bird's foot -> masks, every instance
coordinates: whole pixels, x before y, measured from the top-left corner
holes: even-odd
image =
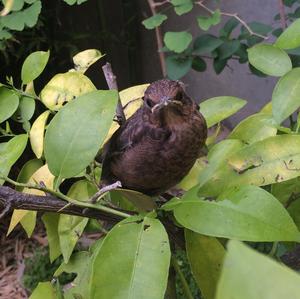
[[[106,192],[114,190],[118,188],[122,187],[122,185],[120,181],[116,181],[115,183],[108,185],[107,185],[103,187],[91,197],[89,201],[93,203],[96,203]]]

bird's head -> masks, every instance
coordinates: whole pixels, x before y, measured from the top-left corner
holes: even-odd
[[[158,113],[166,109],[173,108],[177,110],[182,110],[183,106],[190,103],[191,101],[185,93],[183,86],[184,87],[183,83],[179,81],[174,81],[166,79],[162,79],[164,80],[155,81],[146,89],[143,100],[144,100],[144,107],[153,113]]]

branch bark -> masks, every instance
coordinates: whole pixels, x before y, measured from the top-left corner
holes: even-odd
[[[113,72],[111,64],[108,61],[102,68],[106,81],[108,85],[109,89],[118,91],[118,87],[116,77]],[[116,113],[117,121],[120,126],[125,123],[126,119],[120,97],[118,97],[118,102],[116,110]]]
[[[0,186],[0,206],[3,210],[0,217],[4,217],[8,212],[14,209],[21,209],[34,211],[51,212],[55,212],[61,214],[66,214],[79,216],[97,219],[109,222],[109,223],[114,224],[124,219],[120,216],[115,215],[91,208],[87,208],[71,205],[67,202],[57,198],[51,195],[42,196],[30,194],[23,193],[16,191],[9,187],[5,186]]]

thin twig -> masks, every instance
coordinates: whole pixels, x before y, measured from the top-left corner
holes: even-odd
[[[169,4],[171,2],[168,0],[164,0],[166,1],[157,2],[153,2],[152,6],[153,4],[153,7],[157,7],[162,6],[166,4]]]
[[[284,30],[287,26],[285,14],[285,10],[283,0],[278,0],[279,6],[279,10],[281,25],[282,29]]]
[[[259,37],[263,39],[268,39],[268,37],[260,34],[253,31],[250,27],[244,20],[239,17],[237,13],[233,13],[223,12],[221,10],[220,14],[226,16],[235,18],[240,23],[243,25],[250,34],[251,35]],[[207,11],[211,14],[212,14],[215,12],[212,10],[203,3],[203,1],[198,1],[194,3],[198,5]]]
[[[102,68],[106,81],[108,85],[109,89],[118,91],[118,89],[116,77],[113,72],[111,65],[108,61]],[[121,101],[119,95],[118,98],[118,102],[116,110],[117,123],[118,122],[120,126],[125,123],[126,119]]]
[[[167,73],[166,69],[165,56],[163,52],[161,50],[163,47],[162,35],[160,26],[156,27],[155,28],[156,39],[157,43],[158,51],[160,62],[161,69],[163,77],[166,77]],[[153,16],[157,13],[156,8],[156,7],[167,3],[170,1],[156,2],[152,0],[147,0],[152,14]]]
[[[120,181],[116,181],[116,182],[110,185],[108,185],[103,187],[90,198],[90,202],[95,203],[103,196],[106,192],[114,190],[118,188],[122,187],[122,185]]]

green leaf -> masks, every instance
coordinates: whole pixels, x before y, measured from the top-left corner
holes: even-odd
[[[75,4],[79,5],[87,1],[88,0],[62,0],[65,2],[69,5],[74,5]]]
[[[25,148],[27,143],[28,137],[26,134],[21,134],[23,135],[18,135],[13,138],[7,142],[5,143],[1,143],[0,150],[0,177],[2,176],[1,175],[7,176],[11,168],[19,158],[23,152]],[[0,185],[2,185],[4,181],[0,179]]]
[[[6,120],[13,115],[16,110],[17,110],[19,103],[19,99],[17,95],[11,90],[4,87],[0,87],[0,123],[4,122]]]
[[[173,80],[177,80],[186,75],[191,68],[192,64],[192,59],[191,57],[183,58],[173,55],[172,56],[168,56],[166,59],[166,64],[168,77]]]
[[[195,187],[185,194],[181,204],[176,206],[174,210],[174,215],[177,221],[186,228],[205,235],[250,241],[300,241],[300,234],[295,224],[285,209],[275,197],[266,191],[256,186],[239,186],[241,187],[229,188],[220,195],[217,201],[210,201],[201,199],[195,196]]]
[[[232,17],[224,24],[224,26],[220,31],[220,36],[222,37],[229,38],[232,32],[240,23],[236,18]]]
[[[241,149],[228,156],[225,161],[220,162],[217,168],[209,168],[201,173],[199,180],[201,183],[198,193],[203,196],[214,196],[218,195],[229,187],[250,184],[258,186],[263,186],[288,180],[296,177],[300,175],[300,156],[299,152],[300,142],[300,136],[292,135],[277,135],[252,144]],[[214,187],[218,184],[218,188]]]
[[[223,41],[212,35],[208,34],[204,34],[195,39],[193,48],[193,53],[199,55],[205,54],[209,53],[213,51],[220,46],[223,42]]]
[[[167,16],[163,14],[160,14],[158,13],[147,19],[142,22],[146,29],[153,29],[161,25],[167,18]]]
[[[202,30],[206,31],[212,26],[219,24],[221,20],[221,13],[219,9],[217,9],[212,15],[208,17],[206,16],[198,16],[197,19],[198,25]]]
[[[273,91],[272,98],[272,106],[273,116],[279,125],[282,122],[297,109],[300,105],[300,68],[294,68],[280,79],[276,85]]]
[[[17,109],[13,116],[15,120],[22,123],[30,120],[34,113],[35,109],[35,100],[32,98],[24,96],[23,95],[20,99],[18,108]]]
[[[272,45],[268,44],[259,44],[248,50],[248,55],[249,61],[255,68],[268,75],[273,76],[282,76],[292,69],[292,64],[288,54],[284,51]]]
[[[54,117],[50,123],[45,136],[45,157],[51,172],[56,176],[62,178],[72,177],[78,174],[86,168],[96,155],[104,140],[112,123],[115,112],[118,96],[117,92],[113,90],[109,91],[103,91],[99,90],[81,96],[65,105]]]
[[[49,246],[49,250],[50,262],[52,263],[55,259],[61,255],[60,245],[59,240],[58,227],[59,219],[60,215],[56,213],[46,213],[42,216],[42,220],[46,228],[48,244]]]
[[[195,71],[202,72],[206,70],[206,64],[205,60],[198,56],[195,56],[193,59],[192,63],[192,67]]]
[[[48,50],[47,52],[41,51],[36,51],[38,52],[31,53],[25,60],[22,67],[21,74],[21,78],[24,84],[26,84],[36,79],[43,71],[49,59],[50,52]]]
[[[43,166],[43,162],[41,160],[37,159],[34,159],[27,161],[23,166],[17,178],[17,182],[24,183],[28,183],[28,182],[30,178],[39,168]],[[24,187],[16,186],[16,190],[20,192],[24,189]]]
[[[59,241],[60,245],[60,250],[63,255],[65,263],[68,263],[70,257],[89,220],[90,219],[82,217],[69,215],[60,215],[58,226]],[[84,201],[89,199],[93,195],[97,192],[97,188],[89,182],[85,180],[80,180],[82,181],[78,181],[72,185],[68,193],[68,197],[78,200]]]
[[[174,9],[177,15],[182,15],[192,10],[193,6],[193,2],[190,0],[171,0],[171,3],[174,7]]]
[[[275,136],[277,132],[276,126],[273,119],[271,115],[267,114],[259,113],[258,114],[254,114],[246,118],[237,125],[228,137],[230,139],[239,139],[245,143],[251,144],[264,139],[271,136]]]
[[[96,88],[93,84],[88,77],[79,72],[66,72],[68,73],[59,74],[55,75],[47,84],[43,89],[40,96],[42,101],[49,109],[54,110],[58,110],[66,103],[74,99],[79,96],[87,93],[96,90]]]
[[[41,1],[37,1],[32,4],[32,5],[25,9],[21,11],[13,12],[8,15],[1,17],[1,21],[4,26],[7,27],[12,30],[22,31],[25,27],[25,26],[29,27],[33,27],[37,22],[39,14],[40,14],[42,5],[41,6]]]
[[[276,46],[283,49],[292,49],[296,48],[300,46],[300,19],[297,19],[296,21],[291,24],[288,28],[284,30],[284,32],[280,35],[275,43],[275,47]]]
[[[225,59],[221,60],[217,58],[215,60],[214,58],[213,66],[216,73],[216,74],[220,74],[223,71],[227,64],[228,59]]]
[[[93,255],[85,251],[80,251],[82,252],[77,252],[72,255],[68,263],[62,263],[60,267],[56,271],[53,276],[57,276],[64,272],[69,273],[76,273],[76,279],[71,283],[72,287],[64,292],[65,299],[72,298],[89,298],[89,292],[88,285],[91,273],[91,264],[93,259]]]
[[[201,103],[200,104],[200,110],[201,112],[204,116],[206,120],[208,127],[212,127],[214,125],[227,118],[238,111],[239,110],[246,104],[246,101],[235,97],[223,96],[219,97],[216,97],[208,99]]]
[[[204,236],[193,232],[189,230],[185,230],[186,248],[189,261],[192,271],[194,277],[205,299],[214,299],[218,281],[221,273],[221,268],[225,254],[225,249],[221,244],[216,238]]]
[[[47,299],[57,299],[56,291],[50,282],[40,282],[33,292],[29,299],[42,299],[40,298]]]
[[[103,298],[116,298],[120,299],[125,298],[138,299],[142,298],[147,299],[162,299],[166,290],[170,259],[170,251],[168,237],[163,225],[156,219],[146,217],[143,221],[138,217],[131,217],[116,225],[108,234],[105,238],[101,248],[93,263],[90,299]]]
[[[27,211],[26,215],[24,215],[20,221],[21,224],[25,231],[29,239],[31,237],[35,228],[36,224],[36,218],[37,212],[35,211]]]
[[[192,36],[189,32],[185,31],[180,31],[182,32],[166,32],[164,36],[164,42],[168,49],[177,53],[180,53],[187,49],[192,40]]]
[[[287,298],[300,299],[300,276],[295,272],[290,269],[259,253],[237,241],[231,240],[228,245],[228,252],[226,255],[220,280],[218,286],[216,299],[256,299],[260,298],[267,299],[278,299]]]
[[[217,49],[218,53],[218,58],[219,60],[223,60],[228,58],[232,56],[235,52],[239,50],[240,46],[241,45],[239,40],[229,40],[231,41],[226,41]]]

